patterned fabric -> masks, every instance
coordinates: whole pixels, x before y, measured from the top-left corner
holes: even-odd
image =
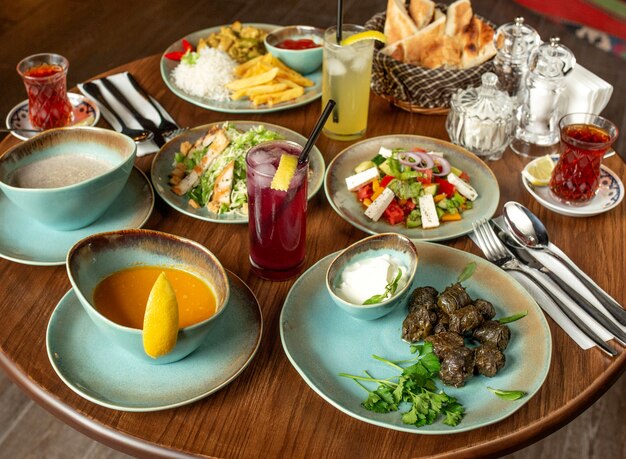
[[[384,45],[377,43],[374,53],[372,76],[372,89],[378,95],[398,101],[403,101],[422,108],[430,108],[449,107],[450,98],[458,89],[479,86],[481,82],[481,74],[493,70],[492,60],[478,66],[467,69],[450,69],[444,68],[430,69],[402,62],[380,52]],[[383,31],[387,13],[383,12],[375,15],[365,23],[365,29]]]

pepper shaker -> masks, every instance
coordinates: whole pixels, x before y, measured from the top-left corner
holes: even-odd
[[[522,92],[522,105],[520,109],[519,121],[511,147],[518,154],[524,156],[542,156],[548,154],[556,153],[559,139],[558,122],[562,114],[560,108],[559,100],[565,84],[564,80],[574,67],[576,62],[574,55],[567,47],[561,45],[558,37],[552,37],[549,43],[543,43],[532,52],[528,64],[528,72]]]
[[[494,59],[494,73],[498,76],[499,87],[508,93],[511,97],[517,97],[521,92],[528,69],[528,60],[531,53],[540,42],[540,37],[535,29],[524,24],[524,17],[516,17],[514,22],[505,24],[498,28],[494,37],[494,43],[497,50],[497,53]]]

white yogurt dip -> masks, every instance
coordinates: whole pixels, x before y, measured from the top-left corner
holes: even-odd
[[[369,258],[355,262],[347,266],[342,273],[338,287],[336,292],[338,296],[344,300],[357,305],[361,305],[368,299],[375,295],[379,295],[384,294],[387,284],[393,281],[397,275],[399,268],[402,274],[397,287],[397,291],[401,290],[407,282],[408,276],[408,268],[397,261],[390,256],[386,254]]]

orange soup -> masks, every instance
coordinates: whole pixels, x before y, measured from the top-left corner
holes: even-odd
[[[216,302],[215,295],[210,287],[198,277],[182,270],[153,266],[141,266],[125,269],[117,272],[102,280],[96,287],[94,294],[94,303],[97,310],[109,319],[120,325],[138,329],[142,329],[145,310],[150,292],[157,278],[161,272],[165,273],[175,292],[178,304],[179,314],[179,329],[205,320],[216,313]]]

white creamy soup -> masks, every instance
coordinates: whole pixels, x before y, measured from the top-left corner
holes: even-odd
[[[67,154],[49,157],[18,168],[11,174],[11,182],[12,186],[23,188],[57,188],[67,186],[81,182],[105,173],[113,168],[112,164],[103,161],[77,153],[75,154]]]

